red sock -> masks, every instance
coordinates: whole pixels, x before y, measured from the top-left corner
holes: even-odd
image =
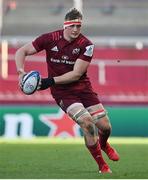
[[[98,131],[99,137],[99,142],[101,147],[102,148],[100,149],[105,148],[107,141],[110,135],[110,130],[104,131],[104,132],[100,130]]]
[[[88,149],[91,154],[97,163],[99,167],[100,170],[102,166],[102,165],[106,164],[102,156],[102,155],[99,142],[97,140],[97,143],[95,145],[91,146],[87,146]]]

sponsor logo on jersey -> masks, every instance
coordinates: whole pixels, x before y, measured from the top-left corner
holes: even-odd
[[[86,46],[86,50],[84,54],[85,55],[91,57],[93,54],[94,45],[88,45],[90,46]]]
[[[54,46],[51,50],[57,52],[59,51],[57,47],[58,46]]]
[[[75,61],[70,61],[66,59],[67,60],[63,59],[57,59],[51,58],[50,61],[54,63],[58,63],[71,65],[75,64]]]
[[[80,50],[80,48],[75,48],[74,50],[73,48],[72,54],[79,54]]]
[[[66,55],[64,55],[63,54],[62,59],[67,60],[70,58]]]

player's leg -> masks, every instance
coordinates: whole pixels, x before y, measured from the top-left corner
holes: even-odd
[[[110,159],[114,161],[118,161],[119,160],[119,156],[115,149],[111,147],[109,143],[107,141],[111,133],[111,125],[108,117],[106,111],[101,103],[100,104],[94,105],[87,108],[90,113],[95,124],[98,129],[99,141],[101,148],[108,156],[109,158]]]
[[[86,146],[93,157],[97,163],[99,167],[100,172],[103,173],[110,173],[111,171],[108,165],[107,164],[104,160],[102,156],[100,145],[98,140],[96,132],[94,122],[93,124],[92,118],[89,112],[84,107],[81,103],[74,103],[68,107],[67,110],[68,115],[75,121],[79,124],[82,129],[84,136]]]

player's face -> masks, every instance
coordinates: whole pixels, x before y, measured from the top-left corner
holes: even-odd
[[[73,24],[65,28],[64,32],[65,30],[65,33],[66,39],[71,40],[73,40],[77,38],[81,32],[81,25],[79,25]]]
[[[75,24],[72,25],[68,27],[67,28],[67,32],[70,38],[73,39],[77,38],[79,35],[81,31],[81,25],[73,25]]]

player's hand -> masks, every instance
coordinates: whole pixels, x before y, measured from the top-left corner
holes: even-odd
[[[39,83],[37,89],[38,90],[42,90],[40,89],[41,87],[41,81],[42,79],[40,74],[40,78]]]
[[[24,76],[28,73],[24,72],[22,73],[20,73],[19,76],[19,86],[22,91],[23,84],[23,80]]]
[[[44,90],[54,85],[55,83],[54,78],[41,78],[40,83],[39,81],[39,85],[37,89],[38,90]]]

